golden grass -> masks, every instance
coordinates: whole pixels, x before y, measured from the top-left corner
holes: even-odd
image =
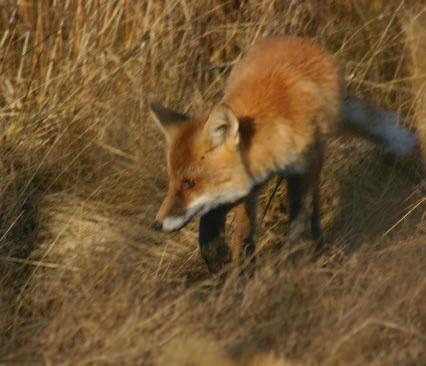
[[[0,6],[0,364],[54,364],[85,365],[111,364],[208,365],[303,365],[426,364],[426,289],[425,272],[426,254],[425,195],[414,162],[388,163],[374,147],[364,142],[338,139],[331,144],[323,177],[323,223],[328,251],[315,262],[302,257],[296,264],[289,259],[292,249],[285,246],[285,191],[280,189],[264,221],[260,224],[258,242],[261,249],[256,277],[248,281],[231,276],[224,283],[208,274],[196,246],[196,223],[177,234],[158,234],[148,228],[165,191],[164,142],[148,114],[148,100],[157,99],[182,110],[196,112],[212,105],[219,97],[226,76],[242,50],[263,35],[282,33],[309,36],[337,55],[352,92],[408,115],[405,125],[423,131],[424,109],[419,101],[424,89],[424,71],[416,42],[423,42],[424,25],[420,25],[421,1],[402,2],[368,1],[273,1],[166,0],[8,1]],[[270,194],[266,188],[262,201]]]
[[[406,30],[408,36],[412,41],[409,43],[411,51],[412,68],[412,72],[415,76],[414,89],[416,91],[415,98],[415,105],[417,125],[418,134],[421,142],[421,147],[423,163],[423,171],[426,172],[426,9],[425,9],[411,17],[407,25]]]

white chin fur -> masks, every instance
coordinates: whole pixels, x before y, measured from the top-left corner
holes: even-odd
[[[211,210],[225,204],[231,204],[239,200],[248,194],[250,190],[243,190],[236,192],[228,192],[223,194],[217,195],[206,195],[201,197],[197,199],[189,206],[184,215],[176,216],[170,216],[163,220],[162,225],[162,230],[167,231],[173,231],[181,229],[184,226],[195,216],[200,216],[205,214]]]
[[[173,216],[165,219],[162,224],[162,230],[164,231],[168,231],[168,232],[177,230],[184,226],[187,221],[188,221],[185,216]]]

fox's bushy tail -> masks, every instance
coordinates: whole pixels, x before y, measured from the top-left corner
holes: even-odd
[[[382,146],[385,152],[400,157],[409,155],[415,152],[418,142],[417,138],[415,134],[402,127],[398,126],[401,116],[396,112],[385,110],[377,107],[367,102],[352,96],[346,95],[343,102],[341,114],[340,128],[340,132],[350,132],[366,138]]]

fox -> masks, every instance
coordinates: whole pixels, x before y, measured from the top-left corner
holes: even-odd
[[[169,232],[179,230],[196,217],[200,217],[199,242],[202,256],[211,272],[217,272],[227,260],[237,263],[255,254],[256,210],[259,189],[273,176],[285,179],[287,184],[288,208],[288,243],[296,243],[305,238],[315,241],[321,240],[320,213],[320,178],[326,144],[330,137],[347,132],[365,137],[381,145],[386,152],[398,156],[410,155],[417,142],[414,134],[398,125],[399,113],[380,109],[349,94],[345,88],[341,72],[332,55],[309,39],[289,36],[275,36],[260,40],[250,47],[232,69],[226,83],[222,99],[208,112],[193,116],[170,109],[157,102],[150,103],[150,109],[156,122],[165,136],[167,151],[168,191],[153,223],[155,229]],[[234,212],[235,233],[232,242],[225,245],[224,232],[225,217],[230,211]]]

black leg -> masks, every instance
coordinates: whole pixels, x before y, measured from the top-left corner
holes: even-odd
[[[320,241],[321,239],[320,215],[320,209],[319,205],[320,199],[320,195],[319,186],[315,186],[313,190],[312,197],[312,203],[311,224],[311,231],[312,239],[315,241]]]
[[[229,207],[219,207],[207,213],[200,218],[199,229],[199,245],[202,258],[204,259],[210,272],[215,273],[219,272],[223,267],[226,264],[231,261],[231,253],[225,241],[225,229],[226,215],[229,210]]]
[[[289,222],[289,226],[288,241],[291,243],[295,243],[301,240],[306,230],[306,210],[307,180],[305,176],[301,175],[292,175],[287,177],[287,190],[288,200]]]
[[[301,240],[308,239],[309,235],[312,240],[318,242],[321,240],[320,214],[319,199],[320,195],[318,179],[309,179],[309,176],[303,175],[292,175],[287,178],[289,221],[289,243],[295,243]]]

